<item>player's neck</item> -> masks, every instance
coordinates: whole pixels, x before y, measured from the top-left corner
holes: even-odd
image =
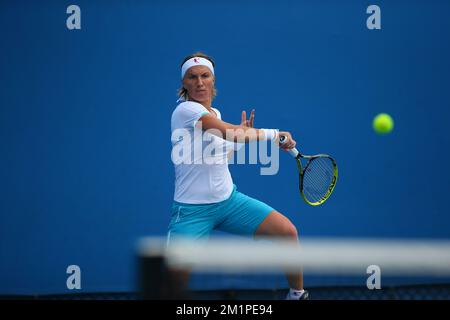
[[[212,100],[209,99],[205,101],[197,101],[193,99],[188,99],[190,100],[201,104],[207,109],[210,111],[212,110]]]

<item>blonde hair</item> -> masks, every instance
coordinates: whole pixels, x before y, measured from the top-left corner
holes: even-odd
[[[199,57],[204,58],[208,60],[212,63],[213,67],[215,67],[215,63],[211,57],[201,52],[197,52],[195,53],[190,55],[184,58],[184,59],[181,64],[180,68],[186,61],[194,57]],[[182,86],[177,90],[177,94],[179,98],[184,100],[187,101],[189,97],[188,94],[187,89],[185,89],[182,84]],[[215,98],[217,94],[217,90],[214,85],[212,93],[212,99],[214,99]]]

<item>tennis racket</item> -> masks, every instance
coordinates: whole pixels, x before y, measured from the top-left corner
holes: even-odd
[[[331,195],[336,185],[338,174],[338,170],[336,162],[333,158],[326,154],[310,155],[302,155],[296,148],[288,149],[288,153],[296,159],[299,172],[299,190],[302,197],[306,203],[312,206],[317,206],[323,204]],[[280,140],[281,145],[285,142],[286,137],[281,135]],[[306,164],[304,167],[301,161],[302,159],[307,160]]]

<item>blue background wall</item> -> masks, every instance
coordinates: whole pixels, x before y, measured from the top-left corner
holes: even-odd
[[[134,244],[140,236],[165,234],[169,218],[174,176],[170,155],[170,118],[179,84],[179,65],[184,56],[201,49],[215,58],[219,95],[215,103],[226,121],[238,124],[241,110],[255,108],[257,127],[274,127],[292,131],[304,153],[326,152],[334,155],[340,166],[340,177],[333,198],[320,208],[307,207],[298,196],[295,163],[286,154],[282,154],[279,174],[261,177],[258,165],[232,166],[232,173],[239,190],[268,203],[290,218],[303,236],[373,237],[392,238],[450,238],[450,220],[447,201],[450,177],[449,140],[447,125],[450,114],[449,74],[450,70],[450,3],[446,1],[284,1],[254,1],[4,1],[0,3],[0,279],[0,294],[66,292],[67,265],[76,264],[82,268],[82,287],[84,291],[112,291],[133,290],[135,282]],[[372,118],[379,112],[389,112],[396,121],[393,133],[386,136],[376,136],[371,127]],[[79,4],[82,14],[82,30],[69,31],[66,27],[66,8],[71,4]],[[366,9],[371,3],[381,6],[382,30],[366,29]]]

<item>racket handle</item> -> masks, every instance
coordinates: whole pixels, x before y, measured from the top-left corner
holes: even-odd
[[[295,158],[297,158],[297,157],[299,153],[297,149],[295,148],[291,148],[293,149],[289,149],[288,152],[289,154]]]
[[[297,149],[296,148],[292,148],[292,149],[287,150],[288,153],[295,158],[297,158],[297,157],[299,153]],[[283,136],[280,136],[279,140],[281,145],[285,143],[286,137],[286,136],[281,135]]]

